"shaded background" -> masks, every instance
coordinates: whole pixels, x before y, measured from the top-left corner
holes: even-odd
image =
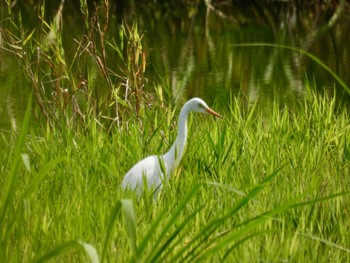
[[[257,103],[263,107],[268,107],[272,101],[278,101],[282,106],[292,104],[300,97],[307,93],[305,82],[311,83],[310,87],[323,95],[337,96],[339,105],[347,107],[349,103],[349,97],[347,93],[335,79],[317,63],[301,53],[285,49],[262,46],[258,47],[240,47],[236,44],[259,43],[270,43],[298,48],[307,51],[321,60],[349,86],[350,80],[348,65],[350,36],[348,32],[350,17],[350,1],[199,1],[153,1],[86,1],[89,14],[83,12],[81,1],[45,1],[44,6],[42,1],[13,1],[10,8],[3,2],[1,8],[1,28],[9,27],[10,20],[22,23],[27,34],[44,23],[38,14],[44,10],[45,22],[54,21],[58,9],[62,8],[62,47],[67,65],[72,61],[78,47],[85,35],[89,34],[87,23],[95,18],[92,14],[96,13],[103,28],[105,42],[126,42],[120,38],[120,26],[124,23],[131,25],[135,23],[142,38],[142,47],[145,53],[146,66],[144,71],[142,89],[148,92],[146,102],[150,103],[159,99],[156,95],[156,90],[162,88],[162,93],[167,102],[181,103],[194,96],[200,96],[210,104],[216,102],[219,108],[227,108],[233,96],[241,96],[249,103]],[[2,37],[0,53],[0,85],[5,88],[0,89],[0,127],[8,127],[15,124],[22,114],[24,105],[32,89],[30,81],[24,77],[20,63],[6,46],[6,42]],[[108,68],[118,76],[110,79],[113,84],[122,81],[118,78],[122,61],[116,51],[106,43],[106,57]],[[90,89],[99,94],[102,102],[111,92],[101,72],[97,72],[94,83],[90,82]],[[69,69],[86,84],[92,62],[88,59],[82,59]],[[48,88],[47,95],[58,74],[44,72],[41,81]],[[61,87],[69,92],[72,88],[69,83],[60,82]],[[42,32],[36,30],[33,35],[38,38],[42,37]],[[113,111],[107,110],[104,114],[115,118]],[[100,102],[100,110],[107,106]]]

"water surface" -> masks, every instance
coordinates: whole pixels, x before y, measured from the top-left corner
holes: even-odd
[[[349,103],[347,94],[332,76],[319,65],[303,54],[286,49],[269,47],[242,47],[237,44],[258,43],[269,43],[289,46],[304,50],[314,55],[322,61],[349,86],[350,78],[348,67],[350,34],[348,34],[349,20],[346,16],[337,19],[335,25],[326,27],[337,9],[298,9],[291,4],[266,6],[246,5],[225,5],[220,2],[210,10],[204,5],[190,7],[181,14],[171,12],[163,6],[154,4],[147,10],[142,4],[139,10],[120,9],[117,5],[110,8],[110,19],[108,33],[105,38],[110,41],[118,36],[118,31],[123,20],[130,24],[137,22],[139,30],[143,35],[143,46],[147,55],[147,64],[144,76],[148,79],[145,89],[155,94],[154,87],[160,83],[169,91],[168,103],[174,102],[180,104],[195,96],[201,97],[210,104],[217,102],[217,107],[227,107],[233,97],[240,96],[250,103],[257,103],[262,107],[268,107],[273,100],[283,105],[292,104],[307,93],[307,82],[311,84],[311,88],[324,95],[337,96],[339,102],[345,105]],[[16,128],[24,110],[24,106],[31,88],[23,74],[23,69],[15,56],[4,49],[0,49],[0,85],[4,88],[0,89],[0,127],[7,129],[11,127]],[[73,56],[77,46],[77,40],[82,38],[84,34],[83,17],[79,7],[67,1],[64,5],[63,16],[63,44],[68,61]],[[37,26],[38,20],[35,12],[31,13],[30,4],[22,6],[14,6],[14,10],[21,10],[25,26],[29,32]],[[111,67],[118,67],[118,57],[115,51],[108,49],[108,56],[112,63]],[[96,87],[103,90],[103,84],[101,80]],[[51,6],[51,12],[54,17],[56,6]],[[3,18],[9,15],[2,9]],[[92,65],[88,63],[85,67]]]

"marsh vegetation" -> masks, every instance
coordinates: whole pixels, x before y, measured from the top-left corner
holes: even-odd
[[[231,67],[222,75],[210,72],[213,81],[225,79],[222,90],[201,90],[197,87],[206,81],[202,78],[191,78],[199,72],[193,69],[196,56],[186,56],[193,53],[180,53],[187,65],[181,73],[171,70],[174,61],[165,59],[164,68],[158,68],[152,63],[164,50],[149,55],[150,44],[145,45],[147,32],[140,29],[147,20],[129,21],[126,10],[137,7],[124,5],[125,17],[113,18],[113,5],[108,0],[94,5],[81,0],[79,10],[82,34],[67,26],[63,12],[66,3],[62,1],[54,8],[29,2],[19,8],[16,2],[6,1],[2,5],[0,53],[8,63],[2,62],[3,88],[9,91],[2,116],[7,116],[0,135],[0,230],[0,258],[5,262],[41,262],[51,260],[58,262],[194,262],[270,261],[313,262],[350,262],[350,122],[347,101],[349,80],[330,64],[298,46],[288,51],[283,42],[274,48],[260,45],[261,51],[278,50],[272,57],[279,58],[288,52],[319,67],[333,82],[325,88],[320,86],[315,76],[295,68],[290,76],[299,76],[282,94],[293,96],[293,101],[279,96],[265,96],[264,88],[241,80],[238,91],[231,89],[240,67],[243,72],[248,72],[241,64]],[[168,151],[176,136],[178,116],[183,101],[194,95],[206,97],[209,104],[225,117],[219,121],[199,115],[190,118],[187,148],[181,161],[155,203],[151,192],[140,199],[121,190],[120,184],[126,172],[145,156]],[[189,19],[178,23],[183,27],[191,26],[194,14],[202,9],[217,14],[216,19],[224,19],[237,26],[247,23],[248,12],[224,14],[219,1],[197,1],[182,11]],[[348,6],[343,0],[338,6],[329,1],[326,17],[335,23],[326,25],[334,28],[341,12],[347,14]],[[176,21],[181,17],[170,4],[161,6],[154,16],[164,13]],[[16,91],[20,90],[19,111],[13,114],[13,95]],[[26,10],[34,10],[37,21],[28,24],[24,19]],[[282,85],[269,79],[263,86],[271,85],[278,95]],[[75,39],[67,49],[65,32],[70,31]],[[321,26],[312,39],[328,29]],[[154,7],[153,0],[138,8]],[[118,21],[118,26],[110,30],[111,21]],[[266,9],[265,18],[274,13],[272,9]],[[213,43],[206,34],[208,48]],[[262,21],[259,13],[254,13],[258,21]],[[185,90],[189,84],[198,88]],[[205,26],[210,29],[210,20],[206,20]],[[17,68],[11,75],[9,68]],[[208,56],[208,65],[213,58]],[[267,19],[275,25],[277,21]]]

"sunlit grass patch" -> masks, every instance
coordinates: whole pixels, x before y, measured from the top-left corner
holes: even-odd
[[[176,135],[177,109],[168,108],[163,112],[157,109],[148,113],[147,119],[141,127],[142,119],[131,122],[125,128],[108,131],[93,121],[85,131],[66,129],[40,131],[30,128],[29,119],[24,122],[21,135],[2,134],[2,141],[12,140],[17,143],[3,143],[4,149],[11,156],[1,155],[1,170],[6,172],[1,182],[5,187],[1,195],[1,257],[7,261],[18,259],[25,261],[46,259],[69,260],[134,261],[151,262],[234,261],[238,260],[247,261],[310,261],[316,259],[323,261],[335,260],[341,262],[350,260],[349,245],[349,190],[350,128],[347,109],[338,109],[333,99],[317,96],[311,92],[311,96],[303,98],[295,108],[281,108],[277,103],[267,112],[259,107],[249,107],[237,98],[232,100],[223,120],[217,121],[211,118],[193,115],[191,119],[187,149],[182,161],[155,203],[151,195],[138,199],[130,193],[124,193],[120,186],[123,176],[134,163],[146,155],[167,152]]]

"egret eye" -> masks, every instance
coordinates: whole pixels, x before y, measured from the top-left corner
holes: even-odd
[[[200,103],[198,103],[198,107],[200,108],[204,108],[204,105]]]

